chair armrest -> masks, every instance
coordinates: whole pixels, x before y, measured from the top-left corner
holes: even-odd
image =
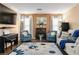
[[[53,36],[46,36],[49,37],[57,37],[55,35]]]
[[[69,55],[73,55],[74,53],[75,47],[75,43],[66,43],[65,45],[65,49],[64,49]]]
[[[27,34],[30,36],[31,36],[31,34]]]
[[[65,50],[68,51],[72,49],[74,49],[75,45],[74,43],[66,43],[65,46]]]
[[[79,44],[77,45],[76,45],[73,43],[66,43],[65,51],[69,54],[72,55],[78,55],[79,53]]]
[[[68,47],[75,48],[79,48],[79,44],[77,45],[74,44],[76,43],[66,43],[66,49]]]

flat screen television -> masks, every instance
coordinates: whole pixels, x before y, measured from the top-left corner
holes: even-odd
[[[67,31],[71,28],[70,27],[68,22],[63,22],[61,26],[62,27],[62,31]]]
[[[12,14],[2,13],[0,19],[0,24],[11,24],[12,25],[16,24],[16,20],[15,19],[14,14]]]

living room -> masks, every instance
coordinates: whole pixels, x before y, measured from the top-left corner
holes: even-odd
[[[79,22],[78,17],[79,19],[78,15],[79,5],[78,3],[1,3],[0,6],[0,8],[2,8],[0,11],[0,16],[3,18],[0,18],[1,19],[3,19],[4,21],[1,20],[0,23],[0,44],[1,42],[0,47],[1,45],[0,50],[1,48],[0,52],[1,52],[0,54],[5,55],[78,55],[79,53],[78,51],[79,47],[78,49],[78,42],[79,44],[78,40],[79,38],[76,39],[76,41],[77,43],[73,42],[66,41],[68,42],[65,43],[65,47],[64,49],[60,49],[63,47],[60,45],[61,40],[62,41],[61,39],[67,39],[65,38],[69,39],[69,35],[73,36],[74,32],[77,30],[79,30]],[[49,47],[51,46],[53,45],[53,47]],[[13,21],[14,19],[16,21]],[[8,20],[10,22],[7,22]],[[70,49],[71,51],[68,50]],[[7,21],[5,21],[6,19]],[[10,21],[11,19],[12,21]],[[72,33],[73,31],[73,35]]]

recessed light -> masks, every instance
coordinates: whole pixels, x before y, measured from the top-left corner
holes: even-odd
[[[41,8],[37,8],[38,11],[42,11],[42,9]]]

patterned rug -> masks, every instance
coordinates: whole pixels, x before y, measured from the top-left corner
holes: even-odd
[[[42,42],[35,42],[31,43],[33,42],[29,42],[27,43],[23,43],[18,47],[12,51],[9,55],[64,55],[62,53],[54,43],[50,43]]]

